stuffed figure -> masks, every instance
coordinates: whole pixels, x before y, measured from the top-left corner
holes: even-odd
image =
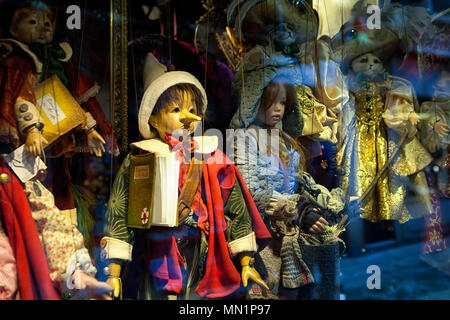
[[[11,38],[1,40],[1,45],[9,50],[3,56],[1,85],[6,94],[2,96],[2,124],[2,138],[12,150],[24,142],[28,150],[35,154],[42,152],[41,139],[39,133],[42,128],[42,118],[35,108],[36,100],[34,90],[39,83],[55,75],[66,87],[85,112],[85,120],[83,125],[62,136],[46,149],[46,153],[48,172],[43,184],[54,194],[57,207],[73,219],[77,216],[71,189],[70,167],[67,158],[78,150],[77,146],[81,144],[81,149],[100,157],[105,150],[103,135],[108,142],[107,147],[110,152],[117,154],[118,150],[112,132],[111,126],[95,97],[99,90],[99,86],[91,79],[82,73],[71,63],[72,49],[68,43],[52,43],[56,26],[54,13],[49,7],[40,2],[25,3],[14,11],[10,25]],[[97,126],[101,134],[96,130]]]
[[[344,138],[343,163],[346,169],[346,174],[342,180],[342,187],[352,195],[360,195],[369,192],[362,200],[363,213],[361,217],[373,222],[384,220],[396,220],[402,223],[414,218],[425,216],[431,213],[431,205],[425,176],[423,170],[432,160],[430,155],[418,140],[416,126],[421,119],[415,111],[419,106],[411,84],[407,80],[393,76],[386,72],[381,59],[371,52],[358,55],[349,51],[347,58],[351,69],[348,76],[348,86],[351,92],[354,105],[354,111],[347,110],[345,117],[346,137]]]
[[[266,286],[253,266],[253,255],[264,243],[270,236],[238,171],[228,158],[218,149],[218,138],[213,136],[190,137],[206,108],[207,101],[204,89],[195,77],[184,71],[169,71],[149,52],[144,69],[144,85],[146,89],[139,110],[139,130],[145,140],[131,144],[132,151],[125,159],[115,179],[107,211],[107,234],[101,241],[105,258],[109,260],[109,282],[114,288],[114,296],[118,297],[122,287],[124,297],[138,299],[187,298],[220,298],[236,294],[241,285],[247,286],[249,279]],[[180,129],[185,131],[182,141],[178,138]],[[233,263],[240,262],[240,269]]]

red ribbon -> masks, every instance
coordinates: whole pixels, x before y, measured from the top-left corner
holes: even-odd
[[[190,158],[194,150],[198,150],[199,149],[199,145],[198,144],[195,140],[191,139],[186,139],[186,141],[180,141],[176,139],[171,136],[166,134],[164,138],[164,142],[168,144],[171,147],[172,151],[175,151],[177,160],[184,159],[188,163],[190,163]]]

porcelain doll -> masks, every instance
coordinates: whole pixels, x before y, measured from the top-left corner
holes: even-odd
[[[238,171],[217,148],[217,138],[204,136],[187,138],[181,143],[175,135],[181,128],[192,134],[206,107],[207,101],[205,92],[198,80],[189,73],[180,71],[169,71],[151,54],[147,54],[144,70],[145,93],[139,111],[139,130],[145,140],[130,144],[133,150],[125,159],[115,179],[107,211],[107,235],[101,241],[105,256],[109,261],[109,282],[115,288],[114,295],[118,296],[122,287],[124,297],[137,299],[194,298],[220,298],[229,296],[237,291],[241,285],[247,286],[249,279],[266,286],[253,266],[253,253],[257,251],[257,242],[270,238]],[[156,225],[152,217],[162,214],[162,208],[172,204],[178,205],[178,210],[170,211],[178,217],[178,227]],[[145,172],[145,177],[151,180],[150,185],[133,196],[132,182],[145,178],[135,172]],[[142,169],[130,171],[137,156],[155,158],[155,162],[148,162]],[[137,202],[146,202],[146,207],[136,212]],[[190,185],[192,199],[186,200],[185,192]],[[199,156],[204,158],[204,166],[194,161]],[[197,181],[190,176],[191,169],[197,171]],[[242,269],[238,270],[234,264],[235,259],[239,261]],[[189,208],[189,215],[183,219],[184,208]],[[129,222],[137,215],[137,222]],[[191,149],[193,158],[188,155]]]
[[[420,120],[419,116],[416,112],[417,101],[412,86],[407,80],[393,76],[386,72],[381,59],[373,53],[368,53],[355,57],[350,52],[348,58],[351,63],[351,70],[348,76],[348,85],[351,92],[354,105],[354,111],[348,113],[347,132],[343,153],[343,161],[347,173],[342,182],[343,188],[353,195],[361,195],[373,184],[377,184],[362,203],[364,212],[361,217],[373,222],[384,220],[396,220],[402,223],[411,219],[431,214],[431,207],[426,180],[423,170],[431,161],[431,156],[418,140],[416,126]],[[388,161],[389,166],[379,180],[374,179]],[[399,153],[390,161],[390,157],[397,148]],[[410,194],[406,192],[415,191],[415,197]]]
[[[298,75],[293,81],[303,118],[303,129],[299,138],[302,144],[308,151],[306,155],[308,159],[307,168],[312,175],[328,186],[333,187],[337,185],[336,175],[341,174],[336,162],[339,138],[339,114],[348,101],[348,91],[343,82],[343,78],[338,64],[331,59],[331,49],[326,41],[316,39],[318,28],[317,18],[309,4],[305,2],[294,4],[289,1],[254,1],[234,0],[228,9],[228,25],[235,28],[235,33],[241,32],[245,40],[253,45],[253,49],[246,53],[250,56],[255,55],[257,51],[262,51],[268,56],[292,59],[292,63],[297,64],[299,69]],[[241,83],[234,81],[233,85],[239,87]],[[240,4],[242,10],[236,10]],[[239,67],[236,74],[240,73]]]
[[[262,217],[272,235],[272,242],[258,254],[259,262],[258,271],[263,272],[263,278],[271,290],[262,295],[270,298],[270,292],[277,298],[286,299],[299,298],[306,287],[315,282],[313,274],[303,259],[299,243],[306,243],[305,239],[300,236],[301,231],[325,238],[328,227],[339,222],[344,211],[346,198],[342,190],[338,188],[331,191],[315,182],[311,175],[304,171],[305,160],[304,151],[297,141],[303,127],[303,119],[300,114],[294,86],[291,81],[296,71],[295,67],[281,66],[266,55],[261,61],[254,57],[244,60],[245,75],[244,86],[247,94],[241,96],[239,109],[231,125],[235,132],[233,138],[235,154],[235,162],[243,177]],[[253,289],[249,296],[259,296]]]

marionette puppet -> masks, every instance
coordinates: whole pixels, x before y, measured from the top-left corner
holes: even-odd
[[[101,293],[109,292],[109,286],[96,280],[93,276],[96,271],[83,243],[83,238],[73,224],[55,205],[54,197],[42,184],[38,179],[43,177],[39,175],[21,182],[11,169],[15,162],[10,162],[8,166],[2,157],[24,144],[23,159],[28,159],[30,154],[32,158],[42,154],[46,140],[42,137],[44,122],[36,106],[34,91],[42,65],[29,48],[28,44],[41,41],[47,41],[51,30],[47,25],[51,20],[48,15],[24,9],[16,11],[13,18],[15,22],[10,32],[18,39],[2,39],[0,44],[2,48],[1,67],[1,85],[0,146],[2,154],[1,164],[1,213],[0,217],[3,252],[0,265],[4,276],[0,284],[1,297],[7,299],[60,299],[63,293],[76,288],[74,298],[97,298],[109,298]]]
[[[407,80],[393,76],[386,72],[382,60],[373,53],[358,54],[354,52],[348,52],[347,58],[351,66],[347,80],[355,110],[348,113],[346,126],[347,134],[344,142],[343,161],[347,174],[343,177],[342,186],[349,194],[361,196],[362,205],[364,212],[361,217],[372,222],[378,222],[384,220],[396,220],[403,223],[411,219],[428,215],[432,212],[426,179],[423,170],[432,160],[431,156],[418,140],[416,127],[420,120],[419,115],[414,111],[418,109],[417,99],[411,84]]]
[[[111,299],[108,293],[113,289],[107,284],[95,279],[96,270],[85,246],[83,237],[77,229],[55,205],[54,197],[42,184],[39,180],[34,178],[22,184],[4,161],[0,160],[0,195],[1,199],[0,218],[0,300],[31,300],[90,299]]]
[[[448,174],[449,161],[448,148],[450,140],[449,138],[450,126],[450,94],[448,89],[450,85],[450,62],[445,67],[441,72],[437,81],[434,86],[434,90],[431,101],[426,101],[421,104],[420,110],[423,115],[424,120],[420,124],[420,138],[423,145],[427,147],[428,151],[432,154],[438,154],[434,161],[441,169],[438,178],[438,186],[441,193],[448,196],[449,189]]]
[[[440,198],[448,199],[450,190],[449,185],[449,170],[450,162],[448,150],[449,143],[450,121],[450,96],[448,90],[450,83],[450,76],[449,63],[440,72],[438,79],[434,85],[431,101],[424,101],[420,108],[422,120],[419,124],[419,136],[422,143],[433,156],[433,161],[427,172],[427,177],[433,209],[433,213],[425,218],[426,239],[423,245],[423,253],[427,254],[434,253],[439,254],[448,247],[445,237],[445,227],[442,219]]]
[[[235,154],[235,163],[241,173],[263,219],[272,234],[272,242],[257,255],[259,263],[256,267],[269,287],[271,292],[252,291],[248,294],[253,298],[270,297],[285,299],[296,299],[310,295],[306,289],[314,282],[314,277],[309,267],[302,258],[300,243],[319,245],[339,241],[331,226],[336,230],[336,225],[341,222],[346,209],[346,196],[339,187],[330,191],[325,187],[316,183],[312,176],[304,171],[305,160],[304,151],[297,141],[303,127],[303,120],[299,110],[299,102],[296,98],[295,86],[291,83],[293,68],[280,66],[266,55],[263,60],[257,61],[254,57],[244,61],[245,71],[244,87],[247,94],[241,96],[240,107],[234,118],[238,124],[233,138]]]
[[[43,96],[41,102],[43,110],[38,112],[34,106],[36,102],[35,90],[39,85],[43,86],[44,93],[48,92],[57,96],[64,96],[61,87],[70,91],[71,99],[82,108],[83,118],[82,123],[69,132],[62,132],[59,137],[46,148],[46,163],[48,168],[44,184],[54,195],[57,207],[67,215],[76,223],[76,212],[74,200],[71,190],[71,182],[70,169],[68,158],[77,151],[88,151],[99,158],[105,150],[105,141],[103,137],[108,141],[106,149],[117,155],[118,149],[113,136],[111,126],[95,97],[99,90],[98,84],[77,69],[70,60],[72,56],[72,49],[68,43],[53,43],[53,37],[55,30],[55,14],[48,6],[41,2],[31,2],[23,5],[14,11],[9,30],[12,38],[1,40],[2,46],[9,49],[5,56],[3,72],[8,73],[7,77],[2,77],[2,87],[11,88],[2,98],[2,107],[11,111],[4,113],[6,127],[2,130],[12,143],[11,148],[17,146],[17,134],[11,126],[14,122],[18,124],[19,134],[23,136],[25,128],[28,134],[25,140],[26,148],[36,155],[43,149],[39,142],[39,131],[42,127],[45,100],[48,95]],[[70,124],[71,114],[64,110],[63,121]],[[97,126],[101,134],[96,130]]]
[[[114,296],[118,297],[123,287],[123,297],[135,299],[168,299],[217,298],[228,297],[239,289],[242,285],[247,286],[249,279],[266,286],[253,266],[253,255],[257,250],[257,241],[261,247],[270,236],[238,171],[218,148],[217,136],[184,137],[182,143],[177,137],[178,132],[184,128],[185,133],[192,134],[206,108],[207,102],[205,91],[196,78],[189,73],[180,71],[168,71],[152,54],[148,54],[144,69],[144,83],[146,88],[139,111],[139,130],[145,140],[130,144],[133,150],[125,159],[115,179],[107,211],[107,235],[101,241],[105,258],[109,259],[109,282],[114,288]],[[234,262],[239,262],[240,268],[236,266]]]
[[[296,5],[288,1],[248,1],[236,0],[228,7],[228,25],[233,26],[237,35],[240,26],[243,36],[247,42],[253,44],[253,49],[246,53],[250,56],[254,55],[259,51],[278,59],[292,59],[291,63],[298,65],[299,71],[292,83],[295,87],[296,94],[304,121],[304,127],[299,138],[303,146],[307,149],[308,169],[315,177],[331,188],[337,186],[337,176],[340,172],[336,160],[338,150],[339,128],[339,114],[348,100],[348,92],[343,82],[343,78],[338,65],[331,58],[331,49],[325,41],[316,39],[318,28],[317,19],[311,7],[306,3],[302,2]],[[237,86],[242,85],[235,80],[233,85]],[[242,10],[238,13],[238,1]],[[238,67],[236,74],[241,71]]]

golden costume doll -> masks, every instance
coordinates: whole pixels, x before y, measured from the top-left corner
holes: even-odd
[[[419,116],[414,112],[417,101],[411,85],[407,80],[392,76],[384,70],[381,60],[371,52],[352,59],[351,70],[348,77],[348,85],[351,92],[355,110],[346,115],[345,120],[347,131],[344,141],[343,156],[342,160],[346,170],[346,174],[342,181],[342,187],[351,194],[360,196],[375,183],[375,185],[366,198],[362,200],[363,213],[360,217],[375,222],[386,220],[397,220],[402,223],[412,218],[417,218],[431,213],[431,207],[425,175],[422,170],[431,162],[432,158],[416,137]],[[390,160],[396,148],[399,152]],[[382,167],[389,162],[386,170]],[[383,173],[379,179],[376,174]]]

